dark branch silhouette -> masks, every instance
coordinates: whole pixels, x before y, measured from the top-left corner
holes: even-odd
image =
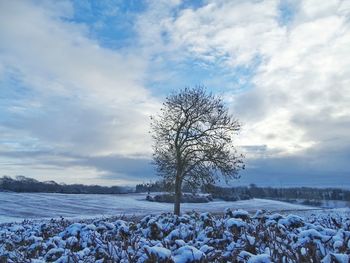
[[[211,184],[218,180],[220,173],[226,180],[238,177],[238,171],[244,167],[242,160],[243,156],[237,154],[232,142],[232,136],[237,134],[241,127],[239,122],[230,115],[221,98],[207,93],[203,87],[196,87],[194,88],[186,88],[167,97],[160,111],[159,115],[155,117],[151,117],[151,126],[154,142],[154,162],[157,167],[158,173],[167,181],[175,183],[175,194],[174,213],[179,215],[180,211],[181,188],[184,182],[195,187],[204,184]]]

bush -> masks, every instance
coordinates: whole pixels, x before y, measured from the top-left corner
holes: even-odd
[[[38,263],[51,262],[127,262],[140,263],[161,262],[165,263],[182,262],[194,263],[199,262],[237,262],[241,263],[254,262],[349,262],[350,248],[350,222],[349,213],[318,214],[305,218],[294,215],[285,216],[278,214],[270,214],[259,210],[253,217],[245,210],[227,210],[223,216],[215,216],[208,213],[192,213],[178,216],[168,213],[155,216],[148,215],[136,222],[113,218],[100,220],[87,220],[75,223],[64,220],[52,220],[48,222],[38,221],[6,224],[0,225],[0,262],[34,262]]]
[[[213,200],[214,199],[210,196],[212,195],[203,195],[187,194],[183,194],[181,198],[181,202],[184,203],[207,203]],[[174,194],[159,194],[161,195],[156,195],[153,197],[152,197],[148,195],[146,198],[146,200],[155,202],[174,203],[175,198]]]

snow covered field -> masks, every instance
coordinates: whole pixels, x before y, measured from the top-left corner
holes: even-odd
[[[350,208],[327,210],[323,210],[306,206],[270,200],[256,199],[233,202],[217,201],[199,204],[182,204],[183,211],[197,211],[178,217],[166,212],[172,211],[172,204],[149,202],[144,200],[146,194],[106,195],[73,195],[40,193],[36,194],[20,193],[0,193],[0,235],[0,262],[33,262],[37,263],[50,262],[62,263],[71,262],[131,262],[140,263],[161,262],[165,263],[236,262],[248,263],[287,262],[301,262],[348,263],[350,250]],[[134,219],[122,217],[120,215],[140,215]]]
[[[16,221],[21,221],[24,219],[44,219],[58,218],[61,216],[65,218],[82,218],[103,217],[119,215],[134,215],[157,214],[172,211],[173,207],[172,204],[164,203],[149,202],[145,200],[145,194],[98,195],[84,194],[63,194],[41,193],[16,193],[0,192],[0,223]],[[318,209],[309,206],[262,199],[253,199],[251,200],[239,201],[235,202],[217,201],[208,203],[196,204],[192,203],[182,204],[182,211],[189,211],[193,210],[201,212],[222,212],[225,208],[238,209],[244,209],[250,211],[254,211],[258,209],[263,209],[271,211],[288,211]]]

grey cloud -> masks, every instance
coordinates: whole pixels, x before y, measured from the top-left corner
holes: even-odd
[[[341,149],[316,148],[306,152],[297,156],[293,156],[276,158],[253,159],[247,160],[247,166],[246,170],[241,172],[242,178],[237,182],[232,182],[232,184],[247,184],[254,183],[263,186],[288,187],[297,186],[324,187],[335,187],[350,188],[350,170],[348,166],[348,160],[347,156],[350,156],[350,145]]]
[[[124,178],[128,178],[131,180],[146,181],[155,178],[156,173],[154,168],[151,163],[151,159],[139,157],[126,157],[115,155],[109,155],[107,156],[86,157],[81,159],[76,162],[77,164],[87,166],[93,167],[101,171],[105,172],[104,178],[113,179],[119,178],[121,176]]]
[[[256,122],[264,119],[268,113],[268,108],[267,101],[263,94],[259,91],[253,89],[234,96],[232,101],[230,105],[234,114],[240,118],[244,122]],[[228,94],[226,95],[232,97]]]
[[[114,128],[111,124],[114,118],[118,119],[118,113],[111,114],[106,112],[102,109],[97,109],[94,105],[88,106],[84,106],[82,101],[76,100],[68,100],[65,98],[56,97],[46,101],[41,100],[39,109],[31,109],[25,106],[27,108],[24,112],[16,113],[9,113],[7,120],[0,122],[5,126],[14,130],[27,132],[29,136],[40,139],[41,141],[60,149],[61,151],[65,149],[70,149],[74,152],[87,152],[93,150],[98,151],[108,146],[113,137]]]
[[[111,180],[122,180],[134,182],[139,182],[153,180],[157,179],[155,168],[152,164],[152,160],[151,159],[138,156],[132,157],[128,157],[116,155],[96,156],[88,156],[78,155],[68,152],[60,152],[47,150],[45,151],[0,151],[0,161],[4,158],[9,158],[12,160],[18,160],[14,164],[22,167],[40,165],[50,166],[50,169],[63,170],[69,167],[84,167],[96,170],[99,175],[100,179]],[[25,174],[25,167],[22,173]]]
[[[6,103],[0,104],[0,128],[5,127],[6,133],[0,140],[0,157],[24,163],[42,164],[60,168],[83,167],[108,180],[123,178],[153,178],[154,171],[147,158],[150,154],[150,141],[147,135],[148,117],[159,106],[158,101],[142,84],[144,80],[154,77],[168,79],[178,75],[167,72],[168,76],[147,69],[149,57],[159,57],[161,61],[189,59],[219,64],[229,70],[239,65],[250,64],[256,56],[263,58],[252,78],[252,88],[239,94],[227,94],[234,113],[244,124],[240,143],[245,151],[255,153],[254,158],[247,158],[247,170],[243,172],[241,182],[259,182],[267,184],[325,184],[341,184],[349,178],[350,135],[349,88],[350,65],[349,10],[345,7],[346,1],[301,1],[293,11],[293,21],[286,26],[278,21],[281,16],[278,1],[210,1],[195,9],[177,10],[175,17],[172,7],[154,2],[145,14],[140,14],[134,28],[139,31],[140,52],[130,52],[126,55],[102,48],[93,40],[88,38],[86,25],[66,22],[62,17],[70,17],[73,11],[68,1],[63,4],[23,1],[14,1],[1,5],[0,12],[6,23],[0,23],[0,77],[7,75],[7,69],[13,69],[15,76],[29,91],[29,97],[17,96],[20,92],[7,87],[9,96]],[[220,83],[220,77],[216,75],[215,83]],[[184,80],[175,79],[173,83],[179,83]],[[162,40],[165,31],[167,42]],[[287,6],[291,1],[283,1]]]
[[[9,105],[14,105],[22,111],[11,112],[8,107],[3,105],[2,114],[6,116],[0,120],[0,125],[8,127],[15,134],[22,133],[18,141],[30,138],[38,139],[43,145],[56,148],[62,151],[71,151],[75,153],[84,154],[91,151],[95,154],[122,154],[149,153],[149,138],[147,132],[149,117],[159,103],[140,83],[147,63],[143,57],[135,55],[131,52],[122,53],[100,47],[96,41],[87,37],[85,25],[76,23],[61,19],[63,13],[68,17],[72,15],[70,2],[45,4],[41,2],[19,2],[15,1],[1,6],[2,18],[8,22],[0,24],[0,33],[3,40],[0,44],[1,67],[14,68],[12,73],[29,92],[27,97],[20,96],[22,101],[17,101],[14,95],[6,99]],[[19,93],[23,92],[19,90],[9,93]],[[5,87],[10,90],[16,87]]]
[[[350,116],[332,116],[328,110],[322,111],[322,110],[314,114],[310,113],[297,113],[293,115],[291,121],[298,126],[306,131],[306,136],[310,139],[318,140],[323,141],[327,141],[331,140],[333,141],[337,140],[343,143],[350,143],[350,137],[349,133],[350,127]]]

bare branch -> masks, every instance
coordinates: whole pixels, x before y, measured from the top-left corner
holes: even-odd
[[[154,143],[154,162],[160,175],[168,180],[172,179],[178,187],[181,196],[181,185],[183,181],[200,183],[213,182],[219,177],[219,174],[223,175],[226,179],[237,178],[239,169],[244,168],[242,155],[237,155],[231,138],[239,132],[241,127],[240,123],[230,115],[228,109],[224,104],[222,99],[206,92],[203,87],[197,87],[193,88],[186,88],[167,97],[164,103],[159,115],[151,118],[152,121],[151,126]]]

